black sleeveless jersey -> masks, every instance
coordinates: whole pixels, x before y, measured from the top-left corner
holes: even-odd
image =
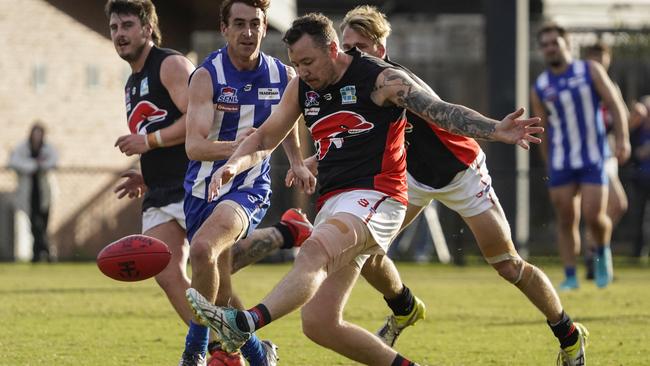
[[[476,158],[481,148],[474,139],[452,133],[429,123],[414,113],[407,112],[406,140],[407,152],[407,170],[417,181],[430,187],[438,189],[448,185],[458,172],[465,170]],[[387,62],[401,69],[410,75],[416,82],[423,84],[422,80],[405,67],[386,58]]]
[[[316,146],[318,160],[319,206],[328,198],[340,192],[358,189],[367,189],[380,191],[405,204],[407,203],[407,192],[405,171],[406,159],[404,146],[405,110],[395,106],[385,107],[377,106],[370,98],[378,76],[384,69],[394,67],[380,59],[361,53],[355,48],[346,53],[353,57],[351,63],[340,80],[322,90],[313,90],[301,79],[299,85],[299,104]]]
[[[128,126],[132,134],[147,134],[171,125],[182,116],[160,79],[161,64],[166,57],[181,54],[173,50],[153,46],[141,71],[131,74],[125,86],[126,105]],[[151,207],[160,207],[183,200],[184,194],[183,184],[188,162],[184,144],[153,149],[141,155],[140,159],[142,175],[148,188],[143,204],[143,211]]]

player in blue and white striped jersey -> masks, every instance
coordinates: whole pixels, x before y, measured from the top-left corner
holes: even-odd
[[[190,160],[185,180],[185,210],[192,268],[192,287],[216,304],[233,305],[230,276],[231,268],[230,249],[235,242],[251,233],[261,221],[269,206],[271,193],[269,158],[238,175],[216,198],[207,196],[211,176],[231,155],[241,140],[250,134],[265,121],[279,102],[289,79],[296,75],[293,69],[260,51],[261,40],[266,34],[266,10],[269,5],[269,0],[231,0],[221,3],[221,31],[227,42],[226,46],[210,54],[193,74],[190,80],[187,122],[186,150]],[[194,321],[190,325],[180,365],[203,365],[208,337],[208,328]],[[241,350],[251,365],[274,365],[277,361],[273,349],[253,336]],[[300,181],[310,183],[312,192],[315,179],[303,165],[296,130],[292,130],[284,145],[292,167],[297,167],[302,173]]]
[[[532,111],[541,118],[547,132],[542,148],[543,157],[547,165],[550,195],[557,216],[558,236],[560,254],[565,267],[566,280],[560,285],[560,289],[568,290],[578,288],[576,269],[576,255],[580,249],[579,223],[582,209],[583,218],[598,247],[598,253],[594,259],[596,283],[599,287],[606,287],[612,279],[610,240],[612,229],[611,221],[606,214],[608,183],[605,171],[605,162],[610,153],[602,120],[597,117],[601,101],[613,115],[615,142],[615,155],[621,163],[628,159],[630,152],[626,115],[623,103],[612,82],[601,65],[592,61],[574,60],[570,53],[566,30],[554,23],[548,23],[539,30],[537,37],[547,68],[536,80],[531,93]]]

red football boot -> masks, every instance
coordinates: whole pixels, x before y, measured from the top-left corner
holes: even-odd
[[[284,212],[281,218],[280,223],[288,227],[294,240],[294,247],[300,247],[305,240],[311,235],[313,227],[307,218],[305,214],[302,213],[300,209],[291,208]]]
[[[217,346],[209,350],[210,356],[207,362],[206,366],[245,366],[246,364],[240,352],[234,353],[228,353],[222,350]]]

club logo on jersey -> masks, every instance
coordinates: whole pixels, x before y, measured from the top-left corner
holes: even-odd
[[[348,111],[340,111],[322,118],[315,122],[310,128],[311,133],[316,145],[318,156],[318,160],[322,160],[326,156],[332,145],[337,148],[341,148],[346,138],[357,136],[368,132],[374,128],[374,124],[365,120],[362,116],[356,113]]]
[[[128,126],[132,134],[142,133],[146,133],[146,127],[151,124],[163,121],[168,113],[167,111],[159,108],[154,104],[149,101],[144,100],[139,102],[134,108],[128,117]]]
[[[543,100],[553,102],[557,100],[558,96],[558,92],[555,87],[548,86],[542,90],[542,94],[543,94],[542,98]]]
[[[280,98],[280,92],[278,88],[259,88],[258,91],[258,99],[261,100],[279,100]]]
[[[575,75],[577,76],[573,76],[568,79],[568,84],[569,88],[576,88],[581,85],[586,83],[587,82],[585,77],[583,76],[585,75]]]
[[[216,108],[219,111],[230,113],[235,113],[239,111],[238,99],[237,94],[237,89],[229,86],[221,87],[221,91],[217,99]]]
[[[317,116],[320,111],[320,107],[312,107],[308,108],[305,108],[304,111],[304,115],[307,116]]]
[[[353,85],[349,85],[340,89],[341,96],[343,105],[350,104],[354,104],[357,102],[356,91],[356,87]]]
[[[319,104],[319,100],[320,96],[317,92],[313,91],[307,91],[305,94],[306,98],[305,103],[305,107],[309,107],[318,106]]]
[[[217,100],[217,102],[223,103],[236,104],[238,103],[237,93],[237,89],[232,87],[226,86],[221,88],[221,91],[219,96]]]
[[[148,81],[148,77],[146,77],[142,79],[140,86],[140,95],[141,97],[146,95],[149,94],[149,88]]]

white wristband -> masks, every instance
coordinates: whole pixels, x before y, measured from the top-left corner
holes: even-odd
[[[159,147],[164,147],[164,144],[162,139],[160,130],[156,130],[154,134],[156,141],[156,142]]]

